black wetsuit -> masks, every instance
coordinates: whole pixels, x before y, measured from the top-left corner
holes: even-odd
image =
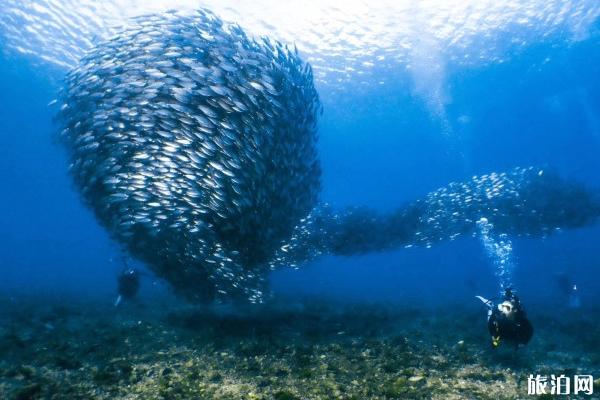
[[[508,289],[503,300],[511,303],[513,310],[510,317],[501,312],[497,307],[493,307],[492,312],[488,320],[488,328],[492,338],[492,344],[495,348],[503,341],[508,341],[513,343],[517,346],[522,345],[526,345],[530,340],[533,334],[533,326],[527,318],[525,313],[517,296]]]
[[[137,294],[140,286],[139,272],[134,269],[127,269],[122,272],[118,278],[118,294],[125,299],[130,300],[134,298]]]

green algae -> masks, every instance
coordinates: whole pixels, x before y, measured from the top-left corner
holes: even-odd
[[[508,399],[524,397],[527,389],[526,378],[531,373],[598,374],[592,363],[598,350],[584,348],[564,330],[538,332],[530,347],[516,352],[512,349],[491,350],[487,341],[484,316],[477,314],[426,313],[409,310],[399,311],[379,306],[332,306],[325,304],[309,304],[299,311],[265,308],[258,311],[223,314],[210,310],[188,308],[175,304],[161,313],[156,308],[116,310],[92,304],[62,307],[60,313],[44,312],[33,308],[21,311],[19,319],[4,317],[5,329],[0,334],[0,399],[54,399],[232,399],[270,400],[301,399]],[[91,308],[90,312],[82,312],[83,307]],[[480,326],[472,323],[482,318]]]

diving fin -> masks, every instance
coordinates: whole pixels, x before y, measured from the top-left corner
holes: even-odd
[[[492,301],[485,298],[481,296],[474,296],[483,302],[489,309],[493,308],[493,303]]]

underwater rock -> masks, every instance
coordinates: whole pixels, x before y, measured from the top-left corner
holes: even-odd
[[[274,393],[273,397],[277,400],[299,400],[300,398],[292,393],[288,391],[284,390],[280,390],[280,391]]]
[[[325,253],[348,255],[412,245],[427,245],[473,232],[477,220],[484,216],[503,232],[521,234],[548,234],[555,228],[581,226],[594,220],[599,212],[598,202],[584,189],[532,168],[475,177],[463,183],[453,183],[385,216],[366,209],[351,209],[337,214],[319,202],[320,170],[316,147],[316,126],[321,107],[309,65],[302,61],[295,50],[266,38],[250,39],[238,25],[225,23],[208,11],[200,10],[186,17],[175,13],[138,17],[130,27],[92,49],[67,76],[59,118],[63,126],[60,136],[71,160],[70,171],[84,200],[111,236],[189,300],[242,299],[260,303],[266,290],[266,278],[270,269],[281,265],[297,265]]]
[[[281,319],[270,322],[270,307],[256,307],[260,324],[267,325],[271,334],[257,335],[215,329],[215,319],[224,318],[218,313],[203,326],[192,327],[174,326],[166,317],[174,308],[185,314],[191,307],[176,302],[167,307],[159,299],[150,299],[149,307],[137,311],[135,316],[116,313],[110,302],[71,301],[69,305],[77,322],[71,330],[57,325],[57,331],[64,343],[88,342],[93,331],[93,341],[101,343],[102,351],[89,354],[82,345],[67,354],[81,363],[81,367],[66,371],[52,361],[59,357],[66,357],[64,349],[56,346],[54,335],[40,335],[37,345],[14,350],[0,358],[0,399],[14,399],[17,392],[28,385],[40,383],[42,389],[32,398],[77,399],[157,398],[182,399],[273,399],[278,392],[304,399],[430,399],[471,398],[492,400],[526,398],[527,378],[533,369],[541,374],[562,373],[572,376],[580,371],[594,373],[599,351],[582,339],[600,337],[600,327],[592,323],[584,336],[573,334],[573,324],[565,324],[564,317],[550,308],[543,309],[541,317],[553,331],[552,335],[541,335],[526,353],[509,354],[505,360],[482,349],[483,342],[468,351],[469,360],[455,355],[457,340],[480,336],[480,325],[473,323],[473,314],[450,304],[432,313],[407,313],[394,305],[370,305],[362,307],[332,303],[306,306],[310,314],[295,310],[289,319],[290,329],[280,330]],[[130,330],[123,322],[136,319],[147,321],[151,329]],[[560,344],[561,352],[547,352],[544,342]],[[364,324],[370,324],[377,333],[370,338],[363,335]],[[26,329],[28,321],[15,321],[14,330]],[[13,307],[19,312],[40,313],[17,304]],[[597,321],[598,307],[589,309],[590,320]],[[256,354],[244,350],[248,347],[270,350]],[[343,324],[347,332],[344,336],[334,333]],[[115,332],[124,339],[114,342],[109,335]],[[386,319],[377,317],[383,310],[388,314]],[[18,365],[19,359],[28,361],[28,366]],[[418,338],[413,335],[417,330],[423,334]]]
[[[42,390],[41,384],[37,383],[33,383],[19,389],[14,395],[15,400],[30,400],[34,399],[38,397]]]

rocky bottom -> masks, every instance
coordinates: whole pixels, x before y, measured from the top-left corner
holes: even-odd
[[[595,379],[594,395],[576,398],[600,398],[600,328],[597,323],[600,310],[588,310],[566,320],[564,312],[547,315],[529,313],[537,331],[530,345],[519,350],[507,345],[495,350],[490,346],[485,323],[485,311],[478,307],[435,309],[402,309],[381,305],[349,304],[342,305],[314,301],[291,305],[276,301],[268,306],[245,308],[224,307],[200,308],[165,302],[129,304],[116,309],[109,304],[45,299],[6,300],[0,303],[0,399],[276,399],[511,399],[527,397],[528,374],[557,375],[593,374]]]

